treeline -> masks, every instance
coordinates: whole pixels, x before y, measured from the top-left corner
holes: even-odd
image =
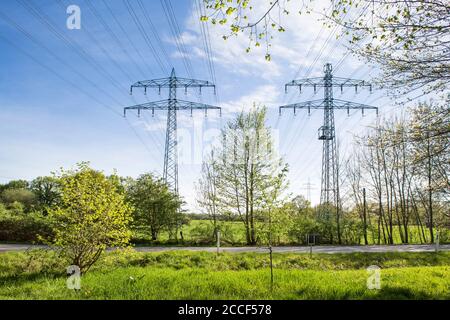
[[[415,228],[421,242],[435,242],[436,229],[450,228],[450,208],[449,204],[450,186],[449,174],[450,170],[450,112],[448,100],[444,103],[421,103],[409,110],[409,116],[381,120],[364,136],[357,138],[354,151],[345,166],[348,196],[347,201],[351,213],[359,217],[364,231],[364,242],[368,243],[369,232],[376,243],[394,244],[394,229],[399,235],[402,243],[409,243],[411,227]]]
[[[128,212],[126,221],[121,224],[120,233],[129,234],[126,238],[135,242],[151,242],[188,243],[196,233],[202,244],[214,244],[219,230],[225,243],[234,244],[242,231],[247,245],[306,244],[308,235],[316,235],[320,243],[361,244],[429,243],[436,242],[436,232],[440,230],[440,242],[449,242],[450,215],[449,194],[450,155],[449,151],[450,119],[448,104],[429,103],[416,105],[406,117],[381,120],[363,136],[356,138],[354,150],[349,158],[341,161],[340,187],[343,191],[342,208],[331,210],[328,205],[314,207],[302,197],[289,194],[287,176],[288,166],[276,152],[270,130],[266,125],[266,109],[255,107],[231,120],[222,130],[221,143],[215,146],[204,160],[200,179],[196,185],[198,203],[202,213],[187,215],[182,209],[182,199],[170,191],[162,179],[153,174],[143,174],[136,179],[120,177],[116,174],[106,176],[83,163],[74,171],[63,171],[51,176],[37,178],[30,182],[18,180],[0,186],[0,241],[45,241],[58,238],[58,225],[67,225],[67,219],[82,230],[90,220],[95,231],[100,221],[110,222],[111,205],[117,205],[116,212]],[[208,219],[209,226],[189,224],[190,220]],[[339,213],[339,219],[320,214],[326,210]],[[75,228],[74,236],[80,236],[80,230]],[[100,242],[108,243],[109,236]],[[185,242],[186,233],[191,237]]]
[[[286,174],[288,167],[276,154],[270,132],[265,123],[266,112],[264,108],[255,108],[249,112],[243,112],[222,130],[221,143],[213,149],[203,163],[201,179],[197,183],[197,203],[209,217],[215,231],[226,229],[226,217],[243,222],[247,244],[284,244],[305,243],[308,235],[316,234],[321,243],[356,244],[434,243],[436,231],[441,229],[441,242],[448,241],[448,231],[450,226],[449,185],[450,154],[449,150],[450,124],[448,103],[421,103],[410,109],[410,115],[401,119],[388,119],[381,121],[364,136],[356,139],[356,146],[350,157],[341,163],[340,187],[344,194],[342,207],[336,210],[325,204],[313,208],[303,197],[294,197],[286,192],[287,183]],[[338,218],[319,214],[324,211],[339,214]]]
[[[55,212],[63,210],[67,189],[62,182],[62,172],[58,175],[39,177],[29,182],[24,180],[14,180],[0,186],[0,241],[19,242],[23,241],[30,242],[34,241],[41,242],[45,239],[50,239],[54,237]],[[155,242],[162,232],[169,232],[169,238],[177,242],[180,228],[189,221],[181,208],[182,202],[181,198],[170,191],[162,179],[151,173],[142,175],[135,179],[128,177],[121,177],[115,174],[104,177],[114,185],[115,192],[124,197],[124,202],[130,207],[131,217],[128,227],[132,230],[144,230]],[[79,170],[88,170],[88,166],[85,162],[79,165]],[[95,187],[95,181],[93,181],[93,187]],[[106,215],[107,210],[103,210]]]

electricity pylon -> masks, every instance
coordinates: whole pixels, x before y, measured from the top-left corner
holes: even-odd
[[[332,72],[332,66],[329,62],[324,67],[324,77],[310,78],[298,80],[294,80],[284,86],[286,93],[289,86],[298,86],[301,93],[302,87],[313,87],[316,94],[318,88],[324,88],[324,99],[309,101],[281,106],[279,108],[280,116],[283,109],[293,109],[295,115],[297,109],[308,109],[308,115],[312,109],[324,109],[324,119],[323,124],[318,130],[318,139],[323,141],[322,166],[321,193],[320,203],[322,209],[321,216],[328,220],[332,211],[334,211],[338,229],[337,232],[339,244],[341,242],[340,225],[339,223],[341,206],[339,192],[339,170],[338,153],[336,143],[334,112],[335,109],[345,109],[349,115],[350,109],[361,109],[364,116],[364,109],[372,109],[376,110],[378,115],[378,108],[372,106],[336,99],[333,98],[333,88],[336,87],[340,88],[342,93],[344,87],[354,87],[356,93],[359,87],[369,87],[372,93],[372,85],[362,80],[358,80],[345,78],[333,77]]]
[[[151,80],[140,81],[132,85],[129,93],[133,94],[133,88],[144,88],[145,95],[148,88],[157,88],[160,94],[162,88],[169,88],[169,99],[136,105],[124,108],[124,117],[126,114],[127,110],[137,110],[140,117],[141,110],[151,110],[154,117],[155,110],[167,110],[167,121],[163,176],[164,180],[172,191],[178,194],[178,164],[177,141],[177,111],[182,110],[182,111],[191,110],[191,117],[194,110],[205,110],[205,117],[208,109],[215,109],[221,111],[220,107],[199,103],[181,100],[178,100],[176,94],[178,88],[184,88],[186,94],[188,88],[199,88],[200,94],[203,87],[213,87],[215,92],[215,85],[208,81],[182,78],[176,77],[175,72],[173,68],[170,77]]]
[[[314,189],[314,184],[311,183],[309,178],[308,177],[308,182],[302,185],[306,186],[305,187],[299,189],[306,190],[306,200],[310,202],[311,205],[311,190],[317,189],[315,187]]]

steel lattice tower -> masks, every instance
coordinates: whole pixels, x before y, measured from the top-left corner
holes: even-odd
[[[374,109],[378,112],[378,108],[367,105],[345,101],[333,98],[333,91],[334,87],[339,87],[342,93],[344,87],[355,87],[355,93],[359,87],[369,87],[372,92],[372,86],[363,80],[333,77],[331,64],[327,63],[324,67],[324,78],[310,78],[298,80],[294,80],[285,85],[285,92],[289,86],[298,86],[301,93],[302,87],[313,87],[316,94],[318,87],[324,87],[324,99],[304,102],[281,106],[279,108],[280,116],[282,109],[293,109],[295,115],[296,109],[308,109],[308,115],[312,109],[324,109],[324,115],[323,125],[318,130],[318,139],[323,141],[322,163],[321,194],[320,202],[322,210],[319,214],[325,219],[330,219],[332,213],[334,213],[338,228],[338,239],[341,243],[339,226],[340,212],[341,207],[339,191],[339,169],[338,152],[336,142],[334,111],[336,109],[346,109],[348,114],[351,109],[361,109],[364,116],[364,109]]]
[[[151,110],[153,117],[155,110],[167,110],[167,123],[165,145],[164,165],[163,172],[163,178],[173,192],[178,193],[178,163],[177,140],[177,111],[182,110],[190,110],[192,115],[193,110],[204,110],[206,117],[208,109],[215,109],[221,112],[221,108],[205,104],[186,101],[177,99],[177,88],[184,88],[186,94],[188,88],[198,87],[200,91],[204,87],[213,87],[215,92],[215,85],[208,81],[182,78],[177,77],[173,68],[169,78],[140,81],[131,86],[130,94],[133,94],[133,88],[144,88],[145,95],[148,88],[157,88],[160,94],[162,88],[169,88],[169,98],[166,100],[145,103],[124,108],[124,117],[127,110],[137,110],[140,117],[141,110]]]

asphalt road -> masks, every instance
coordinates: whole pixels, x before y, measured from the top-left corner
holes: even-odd
[[[435,250],[435,245],[372,245],[370,246],[313,246],[313,252],[320,253],[341,253],[364,252],[431,252]],[[140,252],[181,251],[179,250],[196,251],[203,251],[216,252],[217,248],[215,247],[151,247],[139,246],[134,248]],[[23,244],[0,244],[0,253],[4,252],[23,251],[34,248],[44,248],[44,246],[39,246]],[[220,248],[220,252],[232,252],[236,253],[243,252],[267,252],[268,249],[264,247],[224,247]],[[285,246],[281,247],[274,247],[272,252],[283,253],[302,253],[309,252],[310,248],[303,246]],[[445,251],[450,251],[450,244],[440,245],[438,250]]]

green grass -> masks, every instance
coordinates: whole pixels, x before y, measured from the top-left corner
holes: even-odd
[[[450,253],[372,253],[338,254],[316,254],[311,257],[305,254],[274,254],[275,276],[275,283],[273,291],[269,290],[270,277],[267,255],[254,253],[224,254],[217,256],[213,253],[201,252],[176,252],[142,253],[129,251],[108,253],[82,279],[82,288],[78,293],[65,288],[64,265],[51,252],[19,253],[0,254],[0,299],[7,299],[268,299],[450,299]],[[381,290],[370,290],[366,288],[367,273],[366,268],[371,265],[381,266]]]
[[[212,237],[213,231],[213,227],[211,222],[207,220],[191,220],[188,225],[183,226],[182,230],[185,244],[194,245],[209,245],[213,242]],[[222,245],[246,245],[245,232],[245,228],[242,222],[234,221],[223,222],[226,230],[221,234]],[[134,242],[138,243],[147,244],[152,243],[149,231],[142,228],[134,231]],[[160,234],[156,243],[159,245],[170,244],[168,232],[163,231]]]
[[[211,222],[207,220],[191,220],[188,225],[183,226],[183,232],[184,240],[186,245],[215,245],[212,237],[213,229]],[[245,229],[243,223],[238,221],[228,221],[222,222],[224,229],[221,234],[222,246],[242,245],[246,245]],[[174,245],[174,242],[170,243],[168,232],[161,232],[157,242],[152,242],[150,234],[144,227],[134,231],[133,242],[139,244]],[[409,226],[408,230],[409,234],[409,243],[414,244],[421,244],[420,232],[417,226]],[[393,236],[394,244],[401,244],[401,238],[397,225],[393,230]],[[449,242],[450,236],[450,229],[448,230],[441,230],[441,243]],[[369,231],[368,236],[369,244],[377,244],[376,234]],[[290,244],[296,240],[285,236],[280,239],[281,245]],[[425,229],[425,236],[428,242],[429,234],[428,229]],[[361,234],[360,243],[363,244],[364,240]],[[179,241],[177,245],[182,245]],[[383,239],[381,243],[383,244]]]

